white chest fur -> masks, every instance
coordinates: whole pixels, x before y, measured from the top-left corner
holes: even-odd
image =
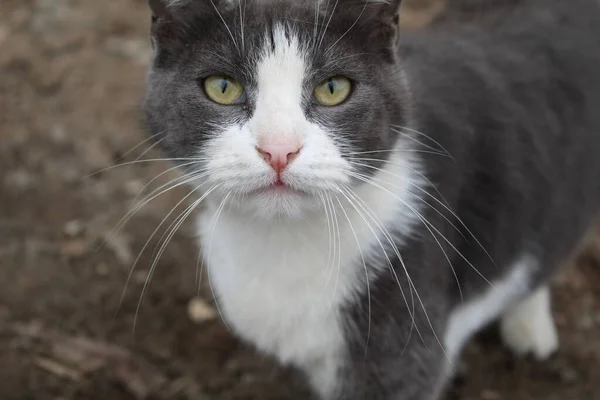
[[[370,258],[384,252],[379,244],[387,242],[378,226],[391,224],[405,226],[408,233],[412,220],[412,212],[407,210],[405,203],[417,208],[413,196],[407,191],[415,182],[412,165],[399,158],[388,165],[389,170],[376,175],[381,188],[365,185],[355,192],[364,201],[362,213],[357,212],[344,198],[331,201],[336,205],[337,223],[324,212],[305,220],[267,221],[225,210],[219,217],[216,224],[211,224],[216,208],[209,205],[200,218],[200,236],[204,254],[207,258],[209,275],[220,309],[229,325],[237,334],[256,345],[260,350],[276,356],[281,362],[307,366],[323,358],[338,359],[343,355],[344,346],[340,320],[340,307],[367,290],[366,272],[361,255]],[[364,209],[369,209],[371,217],[365,215]]]
[[[355,251],[348,251],[350,243],[345,243],[341,267],[332,264],[329,249],[328,228],[324,221],[301,222],[292,226],[255,223],[243,224],[236,215],[225,213],[220,218],[215,230],[210,251],[205,241],[205,250],[209,256],[209,272],[221,309],[230,325],[239,335],[252,342],[261,350],[277,356],[282,362],[303,364],[331,352],[336,353],[341,349],[338,312],[341,304],[347,299],[360,281],[355,268],[348,268],[348,259],[354,256]]]

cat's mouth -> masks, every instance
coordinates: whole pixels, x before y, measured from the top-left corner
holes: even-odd
[[[249,194],[254,195],[260,195],[283,196],[305,196],[308,194],[306,192],[300,189],[293,187],[282,179],[279,178],[270,184],[256,189]]]
[[[257,192],[262,193],[282,195],[288,194],[289,195],[301,195],[306,194],[302,191],[292,187],[281,180],[277,180],[277,181],[270,185],[257,190]]]
[[[277,187],[281,187],[282,188],[286,187],[286,185],[282,180],[281,178],[278,178],[276,182],[275,182],[273,186]]]

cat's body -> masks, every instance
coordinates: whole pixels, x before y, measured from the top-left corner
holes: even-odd
[[[150,76],[145,108],[150,132],[159,135],[169,156],[181,158],[199,193],[206,193],[198,227],[212,285],[228,327],[259,349],[307,372],[315,391],[325,399],[432,400],[439,394],[463,345],[480,328],[502,316],[502,336],[513,350],[546,359],[559,345],[549,308],[548,280],[572,255],[600,208],[600,74],[600,4],[594,0],[511,0],[490,10],[481,21],[462,25],[449,13],[429,30],[395,40],[394,11],[399,2],[339,0],[322,3],[317,15],[314,1],[151,1],[155,15],[154,38],[159,51]],[[211,102],[195,82],[220,73],[241,81],[246,96],[228,106]],[[330,108],[311,101],[312,88],[329,76],[347,75],[355,85],[348,99]],[[271,162],[280,149],[284,157],[284,170]]]

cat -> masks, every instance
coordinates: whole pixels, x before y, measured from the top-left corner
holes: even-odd
[[[155,56],[148,73],[143,109],[146,126],[184,173],[179,183],[188,182],[197,196],[191,207],[199,207],[198,232],[210,283],[227,327],[259,350],[303,371],[320,399],[431,400],[441,396],[462,349],[475,333],[498,319],[503,342],[516,353],[546,360],[560,345],[551,313],[549,283],[591,228],[600,206],[600,2],[593,0],[488,0],[480,18],[472,18],[476,1],[454,2],[429,28],[408,34],[398,33],[400,0],[149,0]]]

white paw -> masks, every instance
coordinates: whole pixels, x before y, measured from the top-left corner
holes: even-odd
[[[545,287],[540,289],[531,296],[506,313],[502,318],[500,326],[502,339],[507,346],[516,354],[520,356],[531,354],[538,360],[546,360],[559,349],[559,344],[558,335],[551,312],[549,288]]]

